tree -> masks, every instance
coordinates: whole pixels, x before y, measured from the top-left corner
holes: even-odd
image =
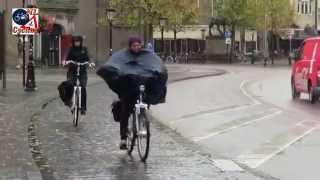
[[[176,42],[177,33],[182,31],[185,29],[185,25],[192,25],[197,23],[198,21],[199,14],[199,10],[197,6],[196,1],[192,0],[164,0],[166,1],[163,13],[164,16],[168,17],[168,29],[173,30],[174,36],[174,56],[176,56],[177,52],[177,40]]]
[[[193,22],[197,17],[197,12],[196,3],[192,0],[106,0],[107,7],[111,7],[115,9],[119,12],[117,18],[120,23],[133,27],[138,27],[143,23],[148,34],[150,40],[151,39],[154,26],[158,26],[160,17],[163,16],[167,17],[168,19],[169,28],[176,27],[173,29],[181,29],[182,25]]]
[[[292,5],[290,0],[217,0],[218,7],[217,5],[218,16],[225,18],[231,27],[232,35],[232,46],[231,50],[233,50],[234,42],[234,35],[235,29],[243,27],[256,29],[258,31],[263,31],[267,26],[267,29],[270,33],[270,37],[271,50],[274,50],[275,46],[275,38],[283,28],[286,28],[293,24],[294,16],[294,9]]]
[[[283,29],[288,28],[294,23],[295,14],[293,5],[291,4],[290,0],[248,0],[249,17],[251,17],[250,22],[252,26],[259,31],[263,31],[265,30],[269,32],[269,38],[268,38],[270,49],[269,49],[273,63],[273,57],[274,59],[273,52],[276,50],[279,43],[279,34]]]
[[[248,6],[248,0],[219,0],[215,2],[217,3],[216,9],[217,7],[218,16],[224,18],[230,26],[232,38],[231,39],[231,45],[229,57],[229,63],[232,63],[232,59],[234,48],[235,36],[235,32],[237,27],[244,27],[249,25],[248,18],[247,8]]]

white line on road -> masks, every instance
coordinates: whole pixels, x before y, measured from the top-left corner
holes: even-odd
[[[194,136],[193,141],[197,142],[200,141],[216,136],[220,134],[225,133],[238,128],[249,125],[250,124],[260,121],[271,118],[278,115],[282,113],[284,111],[279,110],[271,114],[249,121],[236,125],[230,127],[222,130],[211,133],[205,136],[199,137],[195,137]]]
[[[318,122],[311,121],[305,120],[296,124],[294,128],[291,130],[293,134],[292,136],[296,135],[298,130],[300,130],[301,126],[306,125],[308,125],[308,123],[317,123],[317,125],[312,124],[308,126],[312,126],[311,127],[302,132],[300,135],[298,135],[288,142],[283,145],[284,146],[280,146],[272,145],[276,147],[274,148],[270,147],[270,142],[263,145],[258,150],[252,151],[258,153],[251,153],[243,155],[239,155],[235,160],[240,163],[244,164],[250,167],[251,168],[257,168],[278,154],[284,151],[292,145],[303,138],[307,136],[320,127]],[[279,139],[285,139],[281,137],[283,136],[287,137],[291,137],[287,135],[291,132],[289,131],[290,132],[281,135],[274,138],[276,142]],[[272,150],[268,154],[268,149],[269,151]],[[260,151],[264,153],[259,153]]]
[[[245,170],[242,168],[237,164],[233,161],[232,160],[224,159],[213,159],[211,160],[214,165],[215,166],[221,170],[221,171],[226,172],[231,172],[229,171],[236,172],[242,172]]]
[[[240,89],[242,93],[250,99],[253,103],[253,105],[258,105],[262,103],[256,99],[251,95],[250,96],[250,92],[249,94],[245,88],[245,85],[249,82],[247,81],[242,81],[241,86],[240,84]]]

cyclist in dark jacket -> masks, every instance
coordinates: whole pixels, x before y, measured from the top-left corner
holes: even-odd
[[[74,36],[73,39],[72,46],[69,51],[67,58],[67,60],[71,60],[73,61],[82,63],[90,61],[90,57],[87,48],[83,46],[83,38],[80,36]],[[81,110],[81,114],[84,115],[86,114],[86,110],[87,94],[86,89],[88,77],[87,74],[87,66],[81,66],[80,71],[80,79],[79,77],[81,88],[82,86],[82,95],[81,100],[82,98],[81,105],[82,109]],[[71,82],[76,83],[77,70],[77,66],[72,64],[69,64],[69,68],[67,74],[67,79],[73,81]],[[94,64],[90,64],[91,67]]]
[[[131,112],[134,107],[135,102],[137,97],[133,96],[127,96],[125,97],[120,97],[120,101],[114,103],[113,105],[116,110],[112,111],[115,113],[115,117],[120,121],[120,136],[121,140],[120,145],[120,149],[124,150],[127,149],[126,141],[127,137],[128,120]],[[129,47],[128,51],[133,55],[138,57],[141,52],[142,48],[141,41],[139,38],[130,38],[129,41]]]

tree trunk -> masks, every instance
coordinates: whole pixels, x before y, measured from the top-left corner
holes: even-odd
[[[241,46],[240,52],[243,54],[245,54],[245,50],[246,52],[245,47],[245,42],[246,44],[245,37],[245,28],[243,27],[241,27],[240,32],[240,48]]]
[[[275,59],[274,55],[275,57],[274,51],[275,53],[275,35],[273,31],[271,31],[270,34],[270,52],[269,50],[270,53],[271,63],[274,64],[274,57]]]
[[[229,58],[229,63],[231,64],[233,60],[234,49],[235,43],[235,25],[236,24],[232,23],[231,28],[231,36],[232,36],[231,40],[231,44]]]
[[[176,59],[177,53],[177,32],[174,28],[174,59]]]
[[[148,35],[148,25],[144,24],[143,28],[144,26],[143,37],[143,41],[145,47],[147,45]]]
[[[148,40],[149,42],[153,42],[153,25],[151,24],[149,24],[148,33],[149,31],[148,36]]]

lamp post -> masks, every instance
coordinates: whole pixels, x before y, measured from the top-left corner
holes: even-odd
[[[22,59],[23,57],[22,68],[22,76],[23,80],[22,84],[23,82],[23,86],[25,89],[26,81],[26,77],[25,79],[26,73],[26,68],[25,70],[26,66],[26,56],[25,58],[26,54],[25,49],[26,48],[25,35],[21,36],[23,37],[23,42],[21,43],[23,43],[22,47],[23,45],[22,57],[23,55]],[[25,8],[25,0],[22,0],[22,7]]]
[[[264,66],[267,66],[267,61],[269,56],[268,53],[268,44],[267,37],[268,39],[267,24],[267,20],[268,16],[269,15],[265,14],[264,25],[265,26],[264,29],[265,27],[264,32]]]
[[[6,89],[6,59],[5,51],[6,53],[5,46],[6,42],[5,41],[5,30],[4,15],[4,11],[1,7],[0,10],[0,43],[0,81],[2,77],[2,85],[3,89]]]
[[[315,35],[318,35],[318,0],[315,0]]]
[[[162,49],[162,53],[164,53],[164,26],[166,25],[167,19],[166,17],[160,17],[159,20],[159,22],[161,30],[161,37]]]
[[[34,54],[34,44],[33,39],[34,41],[34,35],[30,35],[28,38],[29,42],[28,51],[28,60],[27,71],[27,75],[25,87],[25,91],[34,91],[38,88],[36,88],[35,73],[35,68],[33,56]],[[32,4],[34,2],[30,1],[32,2],[29,1],[30,4],[27,5],[27,8],[36,8],[36,6]]]
[[[199,46],[199,52],[203,53],[204,54],[205,53],[206,45],[206,29],[203,28],[202,30],[201,28],[201,32],[202,42]]]
[[[206,40],[205,34],[206,36],[205,32],[206,34],[206,29],[201,29],[201,34],[202,40]]]
[[[113,22],[115,15],[116,17],[116,10],[111,8],[107,8],[106,11],[107,19],[109,23],[109,56],[112,56],[112,50],[113,52],[112,45],[112,20]]]
[[[289,53],[288,64],[291,65],[292,57],[293,59],[292,46],[292,40],[294,33],[295,32],[290,31],[288,35],[289,43]]]

